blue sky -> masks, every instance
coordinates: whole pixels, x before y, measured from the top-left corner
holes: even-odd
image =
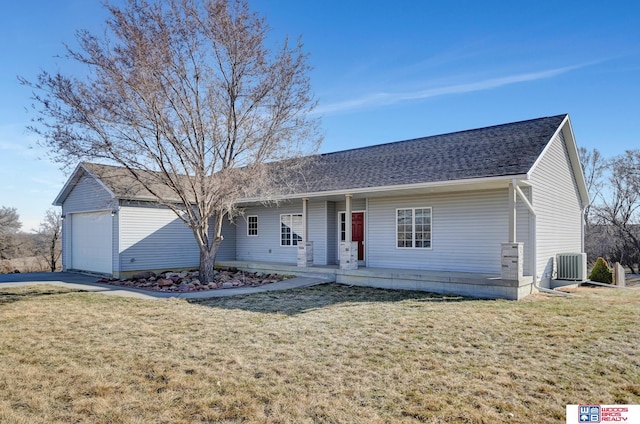
[[[570,113],[578,145],[601,150],[608,157],[640,146],[640,5],[634,1],[464,1],[250,0],[253,9],[266,16],[274,39],[302,36],[314,70],[311,75],[321,114],[325,139],[321,150],[326,152],[565,113]],[[17,84],[17,74],[33,80],[41,69],[81,72],[56,55],[64,53],[63,42],[73,45],[75,29],[86,28],[100,34],[106,14],[98,0],[26,0],[5,4],[0,18],[0,94],[0,206],[17,207],[26,231],[37,227],[68,176],[47,160],[45,151],[37,148],[35,137],[24,130],[34,115],[28,111],[30,90]]]

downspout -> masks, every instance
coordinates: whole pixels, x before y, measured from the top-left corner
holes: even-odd
[[[579,283],[582,284],[587,284],[605,287],[617,289],[621,289],[632,290],[634,289],[631,287],[620,286],[612,284],[606,283],[596,282],[589,280]]]
[[[554,294],[572,298],[573,295],[563,292],[551,289],[544,288],[538,285],[537,266],[537,258],[536,221],[537,216],[533,207],[514,179],[513,182],[514,187],[517,194],[528,208],[533,220],[532,242],[531,255],[531,261],[533,284],[534,288],[543,293]]]
[[[537,243],[536,236],[537,233],[536,228],[536,216],[537,215],[533,214],[533,242],[532,255],[533,263],[532,261],[533,271],[533,284],[534,288],[543,293],[552,294],[558,295],[566,297],[573,297],[574,295],[564,292],[556,290],[544,288],[539,286],[538,282],[536,256]]]
[[[581,235],[581,252],[585,252],[585,234],[586,218],[585,213],[586,215],[586,210],[588,207],[588,205],[582,208],[582,215]]]

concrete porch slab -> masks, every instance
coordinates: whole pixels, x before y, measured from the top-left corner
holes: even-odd
[[[298,267],[294,264],[272,263],[248,261],[222,261],[216,263],[217,266],[232,267],[249,271],[264,271],[301,276],[312,276],[316,278],[325,278],[327,282],[334,281],[341,284],[400,290],[414,290],[448,294],[455,294],[483,298],[500,298],[516,300],[534,292],[533,279],[530,275],[518,281],[502,280],[499,275],[483,273],[387,268],[359,268],[354,270],[340,269],[337,265],[304,267]]]

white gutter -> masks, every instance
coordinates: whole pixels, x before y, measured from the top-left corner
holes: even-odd
[[[471,184],[478,184],[504,181],[508,182],[515,178],[526,180],[530,178],[527,174],[520,174],[504,176],[473,178],[447,181],[441,181],[421,183],[380,186],[342,189],[317,192],[309,192],[289,194],[275,197],[273,200],[280,200],[295,199],[305,197],[339,196],[350,194],[364,194],[374,192],[380,192],[402,190],[422,189],[446,187],[452,187]],[[259,202],[265,200],[262,198],[255,197],[240,199],[241,203]]]
[[[514,185],[517,193],[521,199],[525,204],[533,216],[536,217],[536,213],[533,207],[522,191],[518,185]]]
[[[582,208],[581,218],[582,216],[581,229],[581,252],[585,252],[585,234],[586,218],[585,214],[588,206],[586,206]]]
[[[588,281],[581,282],[580,285],[587,284],[605,287],[617,289],[624,289],[633,290],[633,288],[631,287],[620,286],[612,284],[597,282],[592,281],[590,280],[586,280]]]
[[[523,192],[517,184],[517,182],[514,178],[513,183],[516,192],[520,198],[530,211],[533,222],[533,231],[531,232],[532,242],[531,256],[530,260],[531,262],[533,282],[534,288],[543,293],[554,294],[572,298],[572,294],[542,287],[538,285],[537,264],[536,221],[537,215],[535,210]]]

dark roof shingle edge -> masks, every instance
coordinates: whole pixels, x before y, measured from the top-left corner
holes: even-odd
[[[530,170],[567,116],[563,114],[468,130],[386,143],[314,155],[302,171],[290,176],[295,179],[293,195],[368,188],[400,186],[424,183],[430,183],[525,174]],[[92,163],[81,163],[87,170],[101,180],[118,198],[152,200],[153,196],[122,167]],[[166,196],[175,197],[174,193],[156,188]],[[62,191],[56,200],[61,199]]]
[[[363,188],[370,188],[423,183],[431,183],[479,178],[527,174],[567,116],[563,114],[487,127],[375,145],[316,155],[304,177],[306,188],[300,187],[300,192],[317,192]]]

